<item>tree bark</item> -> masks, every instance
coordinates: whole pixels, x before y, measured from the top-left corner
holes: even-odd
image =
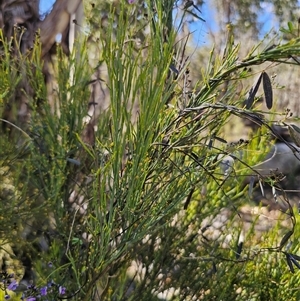
[[[50,14],[46,17],[44,21],[41,21],[40,26],[40,37],[42,45],[42,57],[49,51],[55,42],[57,34],[63,34],[68,27],[70,23],[71,15],[75,13],[82,3],[82,0],[57,0],[55,3],[53,8]]]
[[[56,38],[58,34],[62,34],[62,38],[61,45],[65,53],[69,55],[71,45],[69,44],[74,40],[76,29],[75,27],[72,33],[73,37],[70,38],[70,23],[72,23],[71,16],[81,19],[76,21],[81,22],[83,18],[83,0],[56,0],[52,10],[43,21],[40,19],[39,10],[39,0],[0,0],[0,27],[3,31],[4,38],[6,39],[7,43],[11,43],[13,54],[16,58],[21,54],[25,54],[34,44],[36,37],[36,33],[39,32],[42,52],[41,58],[44,62],[43,71],[47,86],[50,86],[53,79],[49,70],[49,64],[51,61],[51,51],[56,42]],[[30,115],[28,103],[28,96],[33,97],[34,92],[31,88],[25,73],[14,94],[7,103],[4,111],[2,117],[10,122],[15,123],[22,127],[25,125]],[[51,103],[51,94],[53,89],[49,89],[48,99]],[[14,106],[17,110],[17,116],[15,116]],[[4,40],[2,43],[6,43]]]

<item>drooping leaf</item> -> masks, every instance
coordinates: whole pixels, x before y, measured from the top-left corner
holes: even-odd
[[[254,185],[255,181],[255,180],[254,176],[251,176],[249,186],[248,194],[251,198],[252,194]]]
[[[211,149],[213,144],[214,139],[212,137],[209,141],[208,145],[208,149]]]
[[[290,58],[294,60],[297,64],[300,64],[300,62],[296,57],[291,55]]]
[[[290,254],[294,259],[300,261],[300,256],[299,256],[295,254]]]
[[[264,48],[264,52],[267,52],[277,47],[279,45],[273,44],[269,46],[265,49]]]
[[[260,85],[262,77],[262,74],[260,74],[260,75],[255,85],[256,86],[251,87],[251,89],[250,89],[248,97],[246,101],[246,109],[250,109],[254,101],[255,97]]]
[[[293,274],[295,272],[292,261],[291,260],[290,256],[287,252],[285,255],[286,255],[286,259],[290,270]]]
[[[293,274],[295,272],[294,268],[294,264],[300,271],[300,263],[298,261],[300,260],[300,256],[293,254],[289,254],[291,253],[284,252],[284,253],[286,256],[287,262],[290,270]]]
[[[212,269],[214,274],[217,272],[217,268],[215,263],[213,261],[213,268]]]
[[[190,10],[186,10],[186,12],[190,14],[197,19],[201,20],[202,22],[206,22],[206,20],[201,17],[197,14],[193,12]]]
[[[243,242],[242,241],[238,243],[237,248],[236,255],[236,259],[239,259],[243,248]]]
[[[263,196],[265,196],[264,190],[263,186],[262,181],[263,180],[259,179],[259,183],[262,195]]]
[[[71,163],[75,165],[80,166],[81,162],[75,159],[69,158],[65,159],[70,163]]]
[[[265,97],[266,105],[268,109],[271,109],[273,105],[273,93],[272,86],[270,78],[266,72],[264,72],[262,73],[263,83],[263,88]]]
[[[294,255],[290,254],[290,258],[293,264],[299,269],[300,269],[300,264],[294,257]]]
[[[193,186],[187,197],[186,201],[184,205],[184,209],[186,210],[191,200],[193,194],[195,190],[195,186],[194,188]]]
[[[171,71],[173,71],[177,76],[179,73],[179,72],[177,68],[176,68],[174,64],[171,63],[169,67]]]
[[[228,142],[224,139],[216,136],[214,136],[215,139],[223,143],[227,143]]]
[[[280,243],[279,248],[282,249],[285,244],[286,244],[289,239],[293,234],[294,232],[291,230],[285,234],[282,239]]]

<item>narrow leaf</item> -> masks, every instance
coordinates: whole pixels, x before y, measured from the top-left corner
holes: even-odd
[[[209,141],[208,145],[208,149],[211,149],[213,144],[213,139],[212,137]]]
[[[248,97],[246,101],[246,109],[250,109],[254,101],[255,97],[260,85],[262,77],[262,74],[260,74],[260,75],[255,85],[255,86],[250,89]]]
[[[291,55],[290,58],[291,58],[298,64],[300,64],[300,62],[296,57]]]
[[[81,164],[80,161],[79,161],[75,159],[69,158],[65,159],[70,163],[71,163],[78,166]]]
[[[273,93],[271,81],[267,73],[265,72],[262,73],[263,81],[263,88],[265,97],[266,105],[268,109],[271,109],[273,104]]]
[[[217,272],[217,268],[215,263],[213,261],[213,266],[212,270],[214,274]]]
[[[286,255],[286,259],[290,270],[293,274],[295,272],[291,259],[289,254],[288,253],[284,254]]]
[[[197,19],[201,20],[202,22],[206,22],[206,20],[201,17],[190,10],[186,10],[186,12],[190,14]]]
[[[262,183],[261,179],[259,179],[259,183],[262,195],[262,196],[266,196],[265,195]]]
[[[290,254],[290,256],[291,256],[296,260],[300,261],[300,256],[299,256],[295,254]]]
[[[243,242],[242,241],[240,242],[239,243],[237,247],[236,255],[236,259],[239,259],[243,248]]]
[[[282,249],[282,247],[286,244],[289,239],[293,234],[293,233],[292,229],[291,231],[287,232],[283,237],[280,243],[279,248]]]
[[[269,51],[277,47],[278,45],[273,44],[269,46],[263,51],[265,52]]]
[[[169,67],[171,71],[173,71],[177,76],[179,73],[179,72],[175,66],[171,63]]]
[[[186,201],[184,205],[184,210],[186,210],[191,200],[193,194],[195,190],[194,186],[189,193],[189,195],[187,197]]]
[[[187,1],[186,2],[184,6],[184,8],[185,10],[194,5],[193,1],[189,0]]]
[[[251,176],[249,186],[248,194],[251,198],[252,194],[255,180],[254,176]]]
[[[91,150],[86,143],[82,140],[80,136],[76,133],[76,136],[79,141],[81,145],[88,154],[93,158],[95,157]]]
[[[299,269],[300,269],[300,263],[293,257],[294,256],[290,254],[290,258],[293,264]]]
[[[228,142],[224,139],[216,136],[214,136],[215,139],[223,143],[227,143]]]

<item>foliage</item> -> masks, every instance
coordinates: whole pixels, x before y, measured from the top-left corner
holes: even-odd
[[[4,48],[0,65],[2,108],[10,103],[20,75],[24,69],[35,94],[30,100],[31,114],[28,124],[24,129],[13,124],[10,133],[1,131],[0,175],[3,180],[0,185],[1,211],[1,252],[8,243],[16,257],[8,264],[18,283],[28,270],[16,272],[21,257],[34,264],[36,284],[44,290],[47,283],[66,288],[65,295],[53,290],[53,299],[68,297],[73,300],[154,300],[161,299],[186,300],[298,300],[300,295],[297,285],[299,280],[296,237],[299,237],[298,214],[285,197],[288,211],[277,216],[278,221],[268,233],[257,233],[258,217],[247,229],[241,216],[242,206],[251,201],[248,192],[240,179],[250,171],[255,159],[260,159],[260,150],[269,147],[266,133],[275,134],[269,123],[255,114],[265,112],[245,108],[244,101],[249,88],[236,92],[239,83],[253,76],[251,66],[271,62],[265,73],[276,63],[299,64],[294,58],[300,54],[300,37],[261,50],[255,46],[245,58],[239,58],[239,45],[234,45],[233,37],[229,37],[223,57],[216,56],[212,50],[210,59],[201,72],[202,78],[189,90],[184,79],[191,66],[177,63],[180,55],[176,49],[176,28],[170,27],[170,11],[165,11],[164,1],[146,2],[148,32],[141,48],[131,38],[132,30],[130,20],[134,6],[121,2],[117,16],[111,8],[106,32],[99,40],[100,58],[107,66],[107,86],[110,92],[110,106],[100,117],[95,135],[87,139],[84,133],[89,130],[84,122],[86,101],[89,97],[89,82],[92,71],[88,66],[88,41],[83,45],[79,56],[66,57],[59,49],[55,64],[57,85],[57,102],[53,107],[48,103],[37,41],[30,55],[20,55],[20,61],[15,61],[8,48]],[[261,133],[249,138],[249,142],[228,147],[224,133],[224,128],[232,116],[257,122],[262,127]],[[220,167],[223,158],[229,155],[237,157],[240,150],[257,154],[256,158],[242,157],[230,175],[224,175]],[[43,295],[39,289],[36,293],[31,287],[30,293]],[[3,266],[8,265],[6,257],[2,256]],[[279,190],[281,183],[274,183]]]
[[[203,10],[205,5],[211,8],[216,14],[214,22],[218,23],[218,27],[222,27],[225,28],[225,25],[231,23],[234,28],[235,34],[239,36],[251,33],[250,34],[257,37],[264,34],[265,26],[265,22],[272,21],[270,20],[266,20],[267,17],[272,18],[273,24],[278,24],[278,27],[283,26],[287,21],[296,22],[298,17],[299,2],[298,0],[294,0],[287,2],[283,0],[269,0],[265,1],[253,0],[245,0],[241,1],[235,0],[229,2],[225,1],[211,1],[210,3],[200,0],[195,1],[201,10]],[[222,30],[222,28],[218,28],[218,30]]]

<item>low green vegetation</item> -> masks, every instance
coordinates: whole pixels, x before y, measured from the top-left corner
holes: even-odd
[[[224,56],[218,57],[212,48],[210,60],[200,71],[203,78],[193,87],[188,87],[185,79],[193,65],[179,63],[180,54],[176,50],[176,28],[170,27],[168,15],[156,0],[156,11],[148,9],[149,31],[142,47],[138,47],[130,35],[135,28],[127,20],[128,9],[120,9],[117,32],[115,29],[115,16],[110,19],[106,35],[101,37],[99,64],[105,64],[107,71],[106,85],[110,93],[110,104],[97,121],[95,134],[85,122],[87,102],[90,96],[89,83],[93,71],[89,67],[88,46],[84,42],[79,56],[67,57],[58,50],[54,66],[58,88],[55,92],[56,105],[48,103],[37,42],[31,53],[16,60],[7,47],[2,49],[0,65],[0,111],[12,102],[21,74],[25,70],[35,95],[28,95],[31,114],[26,124],[9,123],[3,117],[0,144],[0,265],[7,270],[2,272],[0,299],[8,293],[16,294],[9,300],[20,300],[22,294],[28,299],[39,296],[41,300],[160,300],[300,300],[299,279],[300,256],[298,248],[300,235],[298,210],[281,191],[287,209],[263,220],[266,211],[252,202],[252,184],[243,185],[243,179],[252,172],[250,167],[260,161],[271,146],[272,129],[269,120],[257,117],[256,113],[277,115],[272,111],[255,110],[252,105],[261,97],[267,98],[270,109],[277,93],[268,85],[261,91],[248,93],[251,87],[236,88],[250,78],[255,86],[259,73],[270,74],[273,66],[280,64],[299,64],[300,44],[299,36],[284,42],[279,36],[269,41],[267,37],[244,58],[239,57],[239,44],[234,44],[234,36],[229,36]],[[245,141],[230,146],[223,131],[233,116],[258,123],[261,128]],[[222,160],[229,154],[237,158],[230,174],[225,174],[221,167]],[[267,67],[255,74],[251,68],[262,65]],[[271,183],[280,193],[280,181]],[[14,279],[19,285],[17,289],[10,285]],[[261,182],[271,182],[266,176]],[[276,46],[269,47],[276,40]],[[71,83],[71,69],[74,75]]]

